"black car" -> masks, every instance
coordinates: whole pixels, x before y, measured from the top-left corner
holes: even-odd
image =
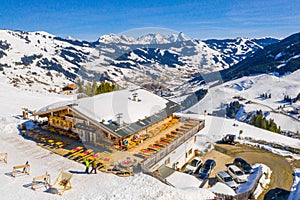
[[[235,165],[241,169],[247,174],[253,173],[254,171],[250,164],[245,161],[244,159],[240,158],[236,158],[233,163]]]
[[[235,143],[236,136],[232,134],[228,134],[222,138],[221,143],[224,144],[230,144],[234,145]]]
[[[216,166],[216,162],[214,160],[210,159],[206,160],[202,167],[199,171],[198,177],[201,179],[203,179],[208,178],[211,172],[214,168]]]

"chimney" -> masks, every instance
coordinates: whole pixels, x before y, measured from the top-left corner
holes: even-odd
[[[123,125],[123,118],[122,120],[123,116],[123,113],[119,113],[115,116],[117,117],[117,122],[119,125],[119,126]]]

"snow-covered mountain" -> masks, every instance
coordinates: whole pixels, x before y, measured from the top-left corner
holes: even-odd
[[[233,66],[225,70],[221,71],[222,76],[225,81],[231,80],[233,78],[246,76],[251,74],[270,73],[274,73],[277,75],[282,75],[288,73],[293,72],[300,69],[300,33],[296,33],[284,39],[279,42],[269,45],[262,49],[257,50],[255,53],[249,56],[245,59]]]
[[[208,44],[209,47],[222,53],[222,58],[231,66],[251,55],[256,51],[265,47],[271,44],[279,42],[279,40],[274,38],[266,37],[258,39],[244,38],[229,39],[219,40],[214,39],[208,40],[203,41]]]
[[[99,37],[98,42],[101,43],[114,43],[133,44],[165,44],[179,42],[186,41],[191,39],[186,36],[181,32],[177,34],[175,34],[165,35],[157,33],[151,33],[137,37],[138,38],[131,37],[125,36],[127,35],[122,35],[110,34]]]
[[[183,33],[167,35],[157,34],[149,34],[135,38],[122,35],[103,35],[95,42],[90,42],[78,40],[72,38],[64,39],[45,32],[29,32],[5,30],[0,30],[0,70],[10,83],[17,87],[24,87],[31,90],[35,90],[41,87],[47,90],[58,90],[63,85],[70,82],[74,82],[77,76],[87,80],[113,80],[125,87],[129,84],[144,86],[165,96],[175,95],[173,91],[179,91],[183,92],[187,88],[197,87],[197,84],[188,82],[198,74],[208,73],[228,68],[234,64],[239,62],[259,49],[269,44],[279,41],[275,39],[262,42],[259,40],[239,38],[230,40],[213,40],[201,41],[188,38]]]

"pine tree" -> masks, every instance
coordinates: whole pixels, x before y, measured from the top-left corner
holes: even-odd
[[[94,96],[96,94],[97,90],[97,84],[96,80],[94,80],[92,81],[91,92],[91,96]]]
[[[92,96],[91,84],[88,82],[85,86],[85,94],[89,96]]]
[[[259,128],[266,129],[267,129],[267,120],[264,118],[263,118],[261,123],[261,127]]]
[[[83,93],[84,92],[83,85],[83,84],[80,78],[78,78],[77,82],[78,88],[77,93]]]
[[[254,117],[253,115],[250,121],[250,124],[253,125],[254,125],[257,117],[255,114]]]
[[[258,115],[255,122],[254,126],[259,127],[263,126],[262,125],[262,115]]]

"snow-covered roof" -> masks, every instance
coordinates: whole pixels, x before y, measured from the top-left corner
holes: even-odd
[[[60,101],[62,102],[57,102],[46,106],[44,107],[39,110],[38,111],[37,113],[45,112],[56,109],[62,107],[69,106],[67,105],[71,105],[76,101]]]
[[[78,100],[55,103],[40,109],[38,113],[53,110],[65,106],[69,106],[74,111],[83,115],[96,122],[97,122],[115,132],[120,136],[125,136],[133,133],[149,125],[158,121],[180,109],[179,105],[163,98],[143,89],[137,89],[133,90],[122,90],[101,94],[91,97],[78,99]],[[119,125],[125,124],[127,125],[123,127]]]
[[[76,110],[100,122],[104,120],[106,122],[110,120],[117,121],[117,116],[120,112],[122,115],[122,119],[124,123],[130,124],[155,114],[167,107],[165,106],[169,101],[156,95],[143,89],[139,89],[134,91],[122,90],[102,94],[89,98],[83,98],[78,100],[77,103],[78,105],[74,107]],[[136,99],[138,100],[133,100],[133,94],[136,94]]]

